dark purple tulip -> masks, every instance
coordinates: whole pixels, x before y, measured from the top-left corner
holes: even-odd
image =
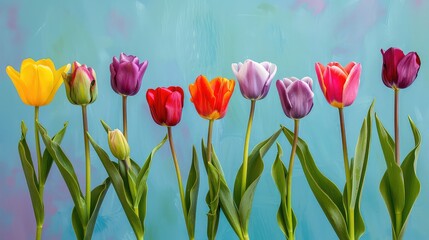
[[[313,100],[314,94],[312,90],[312,79],[308,77],[305,77],[301,80],[294,77],[289,78],[285,78],[276,82],[276,84],[282,106],[284,112],[287,117],[294,119],[299,119],[305,117],[311,110],[313,106]]]
[[[232,69],[238,81],[242,95],[246,98],[252,100],[258,100],[264,98],[268,93],[270,86],[272,80],[277,70],[277,66],[275,64],[268,62],[264,62],[258,63],[248,59],[243,63],[232,63]]]
[[[140,63],[138,58],[134,56],[121,53],[119,61],[114,55],[113,61],[110,65],[111,79],[111,84],[112,88],[116,93],[127,96],[132,96],[136,94],[139,90],[141,85],[142,78],[146,70],[148,63],[147,61]]]
[[[392,47],[385,51],[382,48],[381,51],[383,57],[382,78],[383,82],[387,87],[392,88],[406,88],[412,84],[416,78],[421,64],[419,56],[416,52],[411,52],[405,55],[401,49]]]

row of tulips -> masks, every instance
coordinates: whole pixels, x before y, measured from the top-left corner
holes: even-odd
[[[198,155],[195,146],[193,147],[192,162],[185,188],[182,180],[179,161],[175,152],[172,128],[180,122],[184,103],[184,90],[178,86],[162,87],[147,90],[146,97],[152,118],[158,125],[166,127],[167,134],[150,153],[142,166],[132,159],[127,137],[127,97],[139,93],[143,76],[148,65],[147,61],[140,62],[137,57],[121,53],[119,60],[114,56],[110,68],[112,89],[122,97],[123,131],[113,130],[102,120],[102,125],[106,131],[110,151],[117,161],[113,161],[89,134],[87,118],[87,106],[95,101],[98,95],[96,74],[93,68],[75,62],[56,69],[51,59],[32,60],[28,58],[22,62],[20,73],[10,66],[5,69],[24,103],[35,107],[35,136],[37,163],[37,175],[26,139],[27,127],[22,123],[22,135],[18,148],[32,203],[37,226],[36,239],[41,239],[44,220],[44,204],[43,197],[44,187],[51,167],[54,161],[62,175],[75,205],[71,214],[73,227],[78,239],[91,239],[100,206],[110,185],[114,188],[137,239],[144,239],[144,221],[146,213],[147,179],[154,154],[168,140],[176,172],[184,219],[189,239],[194,239],[196,212],[200,179]],[[208,188],[206,199],[208,210],[207,239],[215,239],[221,211],[224,215],[239,239],[249,239],[248,226],[255,190],[264,168],[263,157],[283,131],[291,146],[288,169],[281,160],[282,148],[277,142],[277,156],[272,167],[272,176],[280,194],[280,202],[277,218],[278,224],[287,239],[294,239],[297,219],[292,209],[292,177],[295,155],[298,156],[310,187],[339,239],[359,239],[366,229],[360,211],[360,203],[370,145],[373,113],[373,103],[363,122],[353,158],[349,159],[343,109],[353,103],[357,95],[360,81],[361,64],[352,62],[344,67],[338,63],[332,62],[326,65],[316,62],[315,67],[320,87],[328,103],[339,110],[344,166],[346,181],[343,192],[319,171],[307,144],[298,136],[300,119],[308,115],[313,106],[313,81],[309,76],[299,79],[294,77],[277,80],[276,85],[284,114],[294,120],[294,132],[281,125],[279,130],[257,145],[249,152],[249,144],[256,102],[266,97],[278,66],[269,62],[256,62],[247,59],[244,63],[232,63],[232,70],[237,79],[242,95],[251,102],[244,144],[242,164],[237,173],[232,192],[223,174],[221,163],[216,154],[211,139],[214,121],[221,119],[226,115],[229,102],[235,87],[235,81],[219,76],[210,81],[203,75],[198,76],[193,84],[189,85],[190,99],[200,116],[208,121],[208,137],[201,142],[201,154],[208,179]],[[408,87],[416,79],[420,66],[419,56],[414,51],[405,55],[400,49],[391,48],[382,52],[383,59],[382,78],[384,85],[394,90],[395,100],[395,136],[393,140],[376,115],[376,125],[387,168],[380,184],[380,191],[385,201],[391,218],[393,239],[401,239],[411,210],[420,189],[420,184],[414,172],[420,146],[420,133],[410,118],[410,123],[415,139],[415,146],[401,164],[399,150],[398,97],[399,89]],[[51,102],[64,79],[67,99],[73,104],[81,106],[83,119],[83,135],[86,163],[86,191],[84,195],[72,163],[61,146],[67,125],[52,137],[38,121],[39,108]],[[108,177],[103,183],[91,189],[90,143],[107,171]],[[46,147],[42,155],[40,143],[40,135]]]

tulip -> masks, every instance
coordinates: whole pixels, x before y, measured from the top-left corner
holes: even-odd
[[[112,153],[117,159],[122,160],[126,160],[130,155],[130,148],[127,141],[122,133],[119,129],[114,129],[116,130],[110,131],[108,133],[108,141],[109,147]]]
[[[182,110],[184,102],[184,93],[182,88],[173,86],[167,88],[161,87],[154,89],[148,89],[146,96],[147,101],[150,109],[153,120],[158,124],[162,126],[174,126],[178,124],[181,120]]]
[[[314,94],[312,90],[312,79],[308,77],[305,77],[301,80],[294,77],[289,78],[285,78],[282,80],[277,80],[276,84],[279,95],[283,110],[286,116],[293,119],[299,119],[305,117],[311,110],[313,106],[313,100]]]
[[[354,62],[350,62],[347,66],[343,67],[337,62],[328,63],[326,67],[320,63],[316,63],[315,67],[318,79],[320,85],[324,95],[329,104],[333,106],[338,108],[342,108],[351,105],[354,101],[357,95],[359,85],[360,81],[361,65],[362,64]]]
[[[92,103],[96,100],[98,92],[97,88],[96,79],[96,75],[95,71],[91,68],[81,64],[75,61],[72,66],[72,73],[67,74],[63,74],[65,81],[66,92],[68,99],[72,104],[79,105],[86,105]]]
[[[417,77],[421,62],[419,57],[416,52],[409,52],[406,56],[401,49],[391,47],[386,51],[380,49],[383,57],[382,78],[383,82],[387,87],[396,89],[397,88],[401,89],[406,88],[412,84]]]
[[[257,100],[262,99],[268,94],[271,82],[277,70],[277,66],[275,64],[268,62],[264,62],[258,63],[251,60],[247,60],[243,63],[232,63],[232,69],[238,81],[242,95],[246,98],[252,100]]]
[[[234,89],[235,83],[233,80],[225,79],[227,78],[217,77],[213,79],[209,82],[205,76],[201,75],[196,78],[195,83],[189,85],[189,89],[191,96],[191,102],[193,102],[198,113],[202,117],[208,120],[214,120],[223,118],[226,114],[229,101]]]
[[[54,63],[49,59],[42,59],[35,61],[30,58],[22,60],[20,72],[18,72],[11,66],[6,66],[6,72],[11,79],[21,99],[25,104],[33,106],[43,106],[49,104],[54,97],[58,89],[63,82],[62,74],[66,72],[70,69],[70,64],[65,65],[56,70]]]
[[[121,52],[119,61],[114,55],[113,61],[110,65],[111,79],[111,86],[114,91],[119,94],[127,96],[131,96],[135,95],[139,91],[144,73],[145,73],[148,63],[148,61],[144,61],[141,63],[139,63],[139,59],[135,56],[127,55]]]

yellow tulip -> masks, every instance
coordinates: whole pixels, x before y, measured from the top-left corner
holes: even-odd
[[[20,72],[16,71],[12,66],[6,66],[6,72],[11,79],[21,99],[25,104],[38,107],[46,105],[50,103],[54,97],[56,92],[63,82],[62,74],[68,72],[70,68],[70,64],[64,65],[56,71],[54,64],[51,59],[42,59],[35,61],[29,58],[22,61]]]

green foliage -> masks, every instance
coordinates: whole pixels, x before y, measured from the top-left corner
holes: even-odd
[[[103,165],[110,179],[130,224],[138,240],[139,239],[143,239],[144,233],[144,221],[146,214],[147,180],[149,173],[151,163],[154,155],[162,146],[167,139],[166,135],[162,140],[151,152],[147,158],[142,168],[140,168],[131,158],[129,167],[125,161],[120,160],[119,164],[112,161],[109,156],[95,141],[88,133],[89,139],[92,145]],[[110,128],[103,121],[102,124],[107,132]]]
[[[335,184],[331,182],[328,178],[321,173],[316,164],[305,141],[300,138],[298,140],[296,153],[300,161],[308,183],[312,191],[318,202],[335,231],[339,239],[344,240],[350,239],[348,228],[349,221],[347,215],[348,207],[354,211],[354,219],[355,239],[359,239],[365,230],[364,223],[360,211],[360,202],[370,147],[372,114],[374,102],[369,109],[366,117],[363,122],[357,143],[354,157],[352,161],[350,170],[352,174],[352,186],[351,199],[347,199],[346,190],[343,195]],[[284,134],[292,145],[294,134],[289,129],[282,127]]]
[[[416,175],[416,165],[421,143],[421,137],[419,132],[413,121],[409,117],[409,122],[413,133],[415,144],[414,148],[409,152],[400,166],[396,163],[394,155],[395,144],[392,138],[382,124],[378,117],[376,115],[376,124],[380,142],[383,152],[387,167],[387,169],[380,183],[380,191],[390,215],[392,226],[392,231],[393,239],[402,239],[412,207],[420,192],[420,183]]]

